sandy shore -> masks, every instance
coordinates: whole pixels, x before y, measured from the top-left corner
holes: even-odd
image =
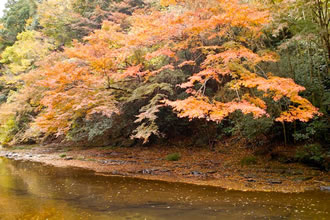
[[[59,167],[78,167],[95,171],[97,175],[116,175],[134,177],[153,180],[159,180],[173,182],[180,182],[199,185],[207,185],[224,188],[230,190],[278,192],[302,192],[308,190],[318,190],[325,187],[330,186],[330,176],[329,172],[322,171],[294,163],[290,164],[282,164],[276,161],[272,161],[265,157],[258,157],[257,163],[252,165],[243,165],[239,162],[250,153],[248,150],[240,149],[234,149],[218,150],[214,152],[207,149],[194,149],[176,148],[172,147],[164,148],[151,147],[147,148],[96,148],[88,149],[64,148],[44,146],[44,147],[17,146],[12,148],[4,149],[0,149],[0,156],[20,160],[38,162]],[[181,159],[177,161],[169,161],[165,159],[167,155],[175,152],[181,155]]]

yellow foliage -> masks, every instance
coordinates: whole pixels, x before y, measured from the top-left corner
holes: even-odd
[[[54,48],[52,43],[39,32],[35,31],[26,31],[21,33],[17,35],[17,40],[14,45],[6,48],[2,54],[2,58],[0,62],[6,64],[11,73],[15,74],[19,74],[32,68],[32,65],[37,61],[42,59],[49,54],[52,49]]]

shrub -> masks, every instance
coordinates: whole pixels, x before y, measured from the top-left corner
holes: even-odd
[[[271,118],[264,117],[256,119],[251,115],[245,115],[239,114],[241,115],[237,115],[237,117],[235,120],[235,125],[233,129],[232,128],[233,132],[244,138],[245,138],[250,142],[255,144],[256,145],[261,145],[265,144],[264,141],[264,137],[267,136],[273,125],[273,122]]]
[[[319,167],[323,169],[328,169],[329,167],[327,163],[327,157],[329,157],[329,155],[327,155],[327,153],[322,147],[320,144],[309,144],[311,145],[306,145],[297,150],[295,157],[297,161],[307,164],[307,165],[311,165]]]
[[[330,127],[326,118],[325,117],[321,118],[317,117],[312,122],[308,123],[300,123],[300,129],[298,130],[293,134],[294,140],[298,142],[307,141],[313,142],[314,141],[319,141],[327,143],[330,141],[329,138],[328,131]]]

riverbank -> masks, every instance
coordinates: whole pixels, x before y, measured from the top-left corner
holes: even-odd
[[[187,183],[199,185],[207,185],[221,187],[230,190],[277,192],[301,192],[309,190],[318,190],[322,188],[330,186],[330,173],[295,163],[288,163],[284,164],[277,161],[270,160],[269,156],[254,157],[248,149],[232,147],[228,146],[211,151],[208,149],[192,149],[173,147],[156,147],[114,148],[110,147],[85,149],[56,147],[57,146],[17,146],[10,148],[4,148],[0,149],[0,156],[20,160],[38,162],[59,167],[78,167],[95,171],[99,175],[115,175],[133,177],[145,179]],[[171,161],[167,156],[174,153],[181,156],[178,161]]]

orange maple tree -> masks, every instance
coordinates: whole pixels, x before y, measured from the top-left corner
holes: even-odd
[[[307,100],[297,94],[305,89],[294,83],[293,79],[282,78],[274,76],[270,73],[265,73],[259,65],[264,62],[277,62],[277,55],[260,47],[263,34],[262,30],[268,23],[270,18],[268,12],[249,4],[245,4],[235,1],[218,0],[206,7],[200,7],[202,1],[163,1],[164,5],[175,4],[194,6],[175,19],[175,23],[185,25],[181,35],[187,34],[188,38],[175,46],[185,45],[191,51],[198,51],[206,58],[199,64],[200,71],[192,74],[188,81],[180,86],[193,96],[183,100],[166,101],[166,104],[172,106],[177,113],[179,117],[198,118],[205,118],[209,120],[219,122],[231,113],[238,110],[245,114],[252,113],[255,117],[268,116],[266,103],[261,99],[267,97],[276,102],[282,99],[286,100],[286,109],[274,120],[282,122],[298,120],[306,122],[318,114],[318,110]],[[205,95],[206,88],[211,81],[216,82],[219,87],[234,91],[237,96],[228,102],[218,102],[216,95]],[[196,65],[196,60],[191,60],[189,64]],[[181,65],[186,65],[188,61],[184,61]]]

